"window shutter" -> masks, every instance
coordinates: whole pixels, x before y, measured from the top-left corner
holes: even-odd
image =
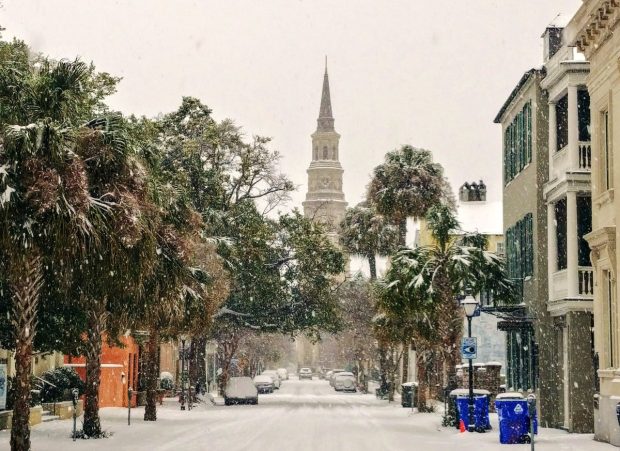
[[[531,100],[527,104],[527,113],[526,117],[527,121],[527,160],[530,164],[532,160],[532,121]]]

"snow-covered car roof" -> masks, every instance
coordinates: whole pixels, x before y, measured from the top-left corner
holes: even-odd
[[[340,372],[336,374],[336,378],[343,377],[355,377],[353,373],[349,372]]]
[[[257,394],[257,390],[254,383],[250,377],[231,377],[226,387],[225,392],[226,396],[230,398],[240,398],[256,396]]]
[[[273,383],[273,380],[271,376],[269,375],[258,375],[254,377],[254,382],[267,383]]]

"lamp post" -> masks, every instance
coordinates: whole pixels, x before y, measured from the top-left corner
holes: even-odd
[[[469,358],[469,395],[468,412],[469,414],[468,429],[469,432],[475,432],[475,421],[474,414],[475,410],[474,405],[473,371],[473,359]],[[469,295],[460,303],[463,308],[468,322],[468,338],[471,338],[472,330],[472,319],[475,313],[479,303],[473,296]]]
[[[179,338],[180,338],[182,346],[181,347],[181,404],[180,409],[185,411],[185,403],[186,399],[185,388],[186,383],[185,364],[185,343],[187,339],[187,334],[181,334]]]

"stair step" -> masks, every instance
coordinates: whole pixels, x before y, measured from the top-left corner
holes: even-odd
[[[42,419],[41,417],[42,422],[47,422],[54,421],[60,419],[60,416],[49,414],[51,415],[42,415]]]

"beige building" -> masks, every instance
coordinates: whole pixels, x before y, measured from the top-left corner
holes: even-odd
[[[311,135],[312,141],[312,157],[310,165],[307,171],[308,177],[308,189],[303,206],[305,216],[326,225],[333,243],[338,243],[338,230],[340,223],[344,218],[347,205],[343,190],[343,169],[339,161],[339,144],[340,136],[335,130],[333,117],[328,73],[326,66],[324,75],[320,108],[316,131]],[[304,336],[296,340],[298,365],[315,368],[321,365],[320,356],[320,346],[311,344]]]
[[[590,249],[584,236],[591,231],[591,180],[590,103],[586,83],[589,66],[583,55],[566,45],[566,39],[561,20],[548,27],[543,35],[545,76],[540,85],[548,93],[548,104],[541,107],[548,110],[549,134],[548,181],[543,188],[547,211],[547,248],[549,296],[547,306],[553,322],[553,336],[549,338],[547,346],[555,348],[556,386],[555,391],[558,402],[556,415],[557,425],[570,431],[584,433],[593,431],[592,402],[595,376],[592,339],[593,270],[590,261]]]
[[[547,209],[543,196],[543,189],[548,179],[548,103],[547,94],[540,84],[546,73],[544,69],[529,69],[521,78],[501,108],[494,121],[502,126],[504,183],[503,192],[503,224],[507,271],[515,286],[518,304],[514,306],[498,306],[497,313],[500,319],[497,327],[506,333],[507,366],[506,371],[506,388],[511,391],[534,392],[538,395],[539,421],[545,427],[558,427],[558,409],[557,388],[559,384],[557,371],[553,321],[547,309],[548,292],[547,247]]]
[[[617,264],[618,252],[616,248],[617,235],[616,222],[619,213],[619,205],[614,193],[620,179],[619,165],[614,163],[614,137],[620,136],[620,28],[618,24],[620,17],[620,2],[616,0],[585,0],[567,27],[566,31],[569,43],[579,49],[590,63],[590,73],[586,80],[590,100],[592,156],[592,232],[585,236],[591,248],[591,261],[594,268],[594,344],[598,362],[598,376],[597,393],[594,400],[594,427],[596,439],[620,446],[620,428],[616,415],[616,408],[620,400],[620,342],[619,338],[620,310],[618,303]]]

